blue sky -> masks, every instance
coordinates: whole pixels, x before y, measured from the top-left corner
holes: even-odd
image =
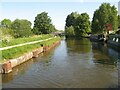
[[[47,0],[44,0],[44,2],[42,2],[35,0],[34,1],[32,0],[28,2],[27,0],[25,3],[25,0],[23,2],[22,0],[17,2],[14,1],[16,0],[12,0],[8,2],[8,0],[5,0],[0,3],[0,11],[1,15],[0,16],[1,17],[0,20],[1,20],[5,18],[7,18],[13,21],[14,20],[17,18],[20,19],[27,19],[33,23],[34,23],[34,20],[37,15],[38,14],[44,11],[47,12],[48,12],[48,14],[51,18],[52,19],[52,23],[54,24],[56,28],[62,30],[60,29],[64,30],[65,20],[68,14],[70,14],[72,12],[84,13],[85,12],[89,14],[90,18],[90,20],[92,20],[93,14],[96,9],[98,9],[102,2],[99,2],[92,0],[94,2],[89,2],[86,0],[83,3],[83,0],[79,0],[79,2],[74,0],[70,0],[73,2],[55,2],[55,0],[54,0],[51,2],[47,2]],[[118,2],[113,2],[114,0],[110,2],[112,6],[113,5],[115,5],[118,9]]]

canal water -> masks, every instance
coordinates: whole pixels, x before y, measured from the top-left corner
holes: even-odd
[[[118,86],[118,71],[119,67],[118,63],[120,55],[119,52],[111,48],[108,48],[106,44],[100,43],[90,42],[89,39],[83,39],[77,40],[72,39],[68,40],[62,40],[60,45],[53,49],[45,53],[39,55],[39,57],[37,58],[32,59],[14,68],[12,72],[8,74],[2,75],[2,84],[3,88],[113,88]]]

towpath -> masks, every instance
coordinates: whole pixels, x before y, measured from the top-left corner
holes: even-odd
[[[55,38],[54,36],[53,38],[49,38],[47,39],[41,40],[30,42],[25,43],[16,45],[4,47],[2,48],[0,48],[0,50],[5,50],[16,47],[22,46],[30,44],[33,44],[41,42],[50,40],[54,38]]]

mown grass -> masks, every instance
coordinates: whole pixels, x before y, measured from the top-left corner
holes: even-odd
[[[0,47],[3,47],[15,45],[25,43],[34,41],[46,39],[52,37],[52,35],[48,34],[46,35],[40,35],[31,37],[23,38],[11,39],[8,41],[6,40],[2,41],[2,43]]]
[[[2,63],[10,59],[16,58],[24,54],[33,50],[41,47],[42,44],[43,46],[46,45],[50,46],[51,45],[56,41],[60,40],[60,37],[55,37],[57,38],[54,38],[50,40],[42,42],[41,42],[34,44],[26,45],[22,46],[9,49],[5,50],[2,51],[2,58],[0,59],[0,63]]]

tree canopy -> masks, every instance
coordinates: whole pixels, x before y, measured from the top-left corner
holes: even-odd
[[[68,27],[67,26],[65,31],[66,37],[74,37],[75,35],[74,27],[72,26]]]
[[[94,13],[92,21],[92,33],[102,33],[107,32],[107,30],[108,28],[113,30],[117,30],[118,26],[118,21],[117,23],[118,19],[117,14],[117,10],[115,6],[111,6],[110,3],[105,3],[101,4],[102,5],[98,8],[100,9],[97,9]]]
[[[66,21],[65,28],[66,26],[66,28],[71,26],[75,26],[77,18],[78,18],[79,14],[77,12],[73,12],[67,16]]]
[[[39,14],[35,17],[34,23],[33,32],[35,34],[48,34],[54,31],[55,29],[54,25],[52,24],[52,20],[51,19],[48,15],[48,13],[44,12],[43,12]]]
[[[32,34],[31,29],[31,22],[27,20],[23,19],[19,20],[20,19],[17,19],[13,21],[11,27],[14,33],[14,37],[18,38],[19,37],[27,37],[31,35]]]
[[[118,15],[118,28],[120,28],[120,15]]]
[[[69,37],[73,36],[78,37],[81,37],[86,35],[90,32],[91,32],[90,26],[89,15],[87,13],[83,13],[79,14],[76,12],[72,12],[72,13],[68,15],[66,19],[65,30],[67,37],[71,36]],[[71,35],[68,35],[68,31],[69,33]]]
[[[11,28],[11,25],[12,23],[10,19],[3,19],[1,22],[1,27]]]

